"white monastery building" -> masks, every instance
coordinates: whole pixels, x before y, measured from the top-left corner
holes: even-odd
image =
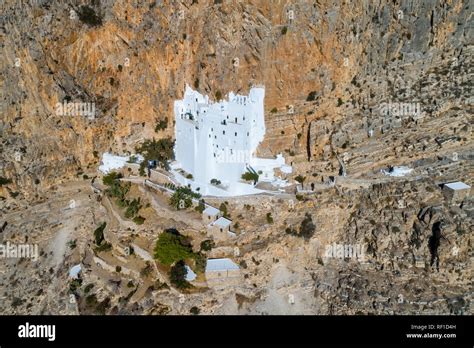
[[[262,191],[256,189],[251,185],[243,183],[241,179],[242,174],[248,171],[259,172],[260,179],[266,181],[275,181],[273,170],[279,167],[284,172],[291,172],[291,167],[286,166],[282,155],[278,155],[276,159],[260,159],[255,156],[256,148],[264,138],[265,133],[264,110],[264,102],[265,90],[261,87],[251,88],[248,96],[237,95],[232,92],[228,93],[228,99],[214,103],[210,102],[208,96],[204,96],[187,85],[183,99],[175,101],[174,107],[175,119],[175,156],[176,162],[172,166],[173,170],[179,168],[192,175],[192,180],[188,180],[177,172],[173,171],[177,179],[183,184],[191,184],[193,188],[200,187],[200,193],[219,196],[257,193]],[[221,182],[217,185],[211,185],[212,178]]]

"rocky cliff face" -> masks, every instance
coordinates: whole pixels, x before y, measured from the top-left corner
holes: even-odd
[[[144,139],[174,136],[172,105],[182,94],[186,83],[215,99],[231,91],[246,93],[252,85],[264,85],[267,134],[258,151],[265,157],[283,152],[297,174],[305,176],[307,185],[319,185],[344,170],[349,179],[341,178],[341,191],[331,190],[327,199],[341,194],[341,223],[332,226],[328,211],[337,207],[334,202],[325,206],[318,197],[301,203],[298,214],[290,213],[289,220],[312,214],[319,230],[318,244],[333,241],[368,244],[373,266],[347,273],[337,263],[311,273],[301,266],[313,258],[293,259],[287,255],[301,248],[312,254],[314,241],[296,242],[284,234],[285,224],[261,227],[249,223],[249,229],[262,230],[262,243],[269,243],[268,263],[280,252],[295,271],[300,284],[317,282],[311,302],[313,311],[326,313],[395,311],[371,301],[374,297],[389,298],[388,289],[397,285],[397,297],[408,280],[418,289],[435,287],[438,294],[450,283],[450,300],[433,312],[465,312],[471,288],[466,282],[472,256],[472,218],[468,202],[459,208],[445,203],[436,185],[447,181],[460,180],[473,185],[472,93],[473,45],[472,4],[468,1],[270,1],[258,0],[236,1],[77,1],[65,2],[5,0],[1,5],[2,58],[0,68],[2,86],[0,132],[0,176],[12,182],[0,187],[0,207],[5,214],[51,200],[56,185],[94,175],[102,152],[130,153]],[[388,182],[379,178],[378,169],[401,164],[415,168],[418,180]],[[94,118],[58,112],[57,103],[93,103],[95,110]],[[268,311],[276,306],[271,290],[267,302],[248,289],[246,300],[255,297],[251,311]],[[256,271],[253,282],[263,289],[278,277],[289,278],[268,267],[269,278]],[[425,271],[437,279],[422,279],[410,268],[418,257],[429,263]],[[451,242],[460,247],[460,270],[452,270]],[[408,313],[423,312],[423,304],[397,309]],[[159,120],[169,120],[167,129],[154,131]],[[245,235],[241,243],[253,244],[257,241]],[[282,252],[282,238],[290,249]],[[330,279],[324,289],[322,278]],[[264,237],[269,233],[282,237]]]

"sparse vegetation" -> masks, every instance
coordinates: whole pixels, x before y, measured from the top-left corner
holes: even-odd
[[[316,91],[313,91],[309,93],[306,99],[306,101],[313,101],[315,100],[317,95]]]
[[[192,197],[179,188],[172,194],[172,195],[169,200],[169,205],[179,210],[181,210],[186,209],[192,206]]]
[[[104,239],[104,231],[106,226],[106,222],[103,222],[99,227],[94,230],[94,235],[95,243],[98,247],[99,246],[103,243]]]
[[[301,176],[303,175],[299,175],[295,177],[295,181],[296,181],[301,184],[301,188],[303,189],[303,184],[306,178],[307,177]]]
[[[110,172],[110,173],[104,176],[103,179],[103,184],[108,186],[112,186],[118,179],[122,178],[122,174],[115,172]]]
[[[316,226],[313,223],[311,215],[308,213],[306,213],[304,218],[300,226],[300,230],[299,233],[303,238],[308,239],[312,237],[315,231]]]
[[[140,169],[144,174],[144,169],[149,160],[156,160],[159,165],[165,169],[169,169],[168,161],[174,159],[174,141],[170,137],[157,140],[154,139],[152,140],[146,139],[141,145],[136,147],[136,152],[141,154],[144,158],[144,161],[140,164]]]
[[[138,159],[137,156],[133,155],[131,156],[130,156],[127,162],[128,163],[136,163]]]
[[[103,183],[110,187],[106,189],[105,193],[110,197],[116,198],[116,204],[121,208],[126,208],[124,215],[126,218],[131,219],[138,224],[142,224],[145,220],[142,216],[137,216],[142,206],[140,198],[133,198],[132,200],[128,200],[126,196],[130,189],[131,185],[129,182],[120,182],[118,179],[122,177],[121,175],[114,172],[112,172],[103,177]]]
[[[210,180],[210,183],[217,186],[221,184],[221,181],[217,179],[214,178]]]
[[[12,180],[10,179],[5,178],[0,176],[0,186],[7,185],[12,183]]]
[[[98,26],[102,25],[102,19],[103,19],[101,14],[97,14],[93,8],[87,5],[81,5],[76,11],[80,20],[84,23],[90,26]]]
[[[172,285],[179,289],[185,289],[191,287],[191,284],[185,279],[187,274],[187,272],[184,261],[180,260],[174,264],[171,268],[169,274],[170,281]]]
[[[141,276],[145,278],[149,277],[152,273],[153,272],[153,268],[149,261],[147,261],[145,267],[141,269],[140,274]]]
[[[146,219],[141,216],[136,216],[131,220],[138,225],[142,225]]]
[[[168,119],[167,117],[163,120],[159,120],[156,126],[155,127],[155,132],[160,132],[158,131],[165,130],[168,126]]]
[[[139,197],[138,199],[134,198],[133,200],[129,202],[126,210],[124,216],[129,219],[135,217],[135,215],[137,215],[139,210],[142,208],[141,200]]]
[[[177,230],[173,229],[167,229],[161,233],[156,243],[154,251],[154,256],[161,264],[166,265],[170,265],[180,260],[192,257],[193,253],[191,245],[187,237],[180,234]]]
[[[288,234],[301,237],[305,239],[309,239],[314,235],[316,227],[312,220],[311,214],[307,213],[306,212],[305,218],[302,220],[299,231],[298,231],[294,228],[290,226],[285,229],[285,232]]]
[[[215,247],[215,242],[212,240],[203,240],[200,245],[200,249],[204,251],[208,251],[213,250],[211,249]]]
[[[198,307],[194,306],[190,309],[190,313],[194,315],[198,315],[200,313],[200,309]]]
[[[71,250],[75,249],[77,245],[76,244],[76,240],[69,240],[67,244]]]
[[[221,203],[219,207],[219,209],[222,213],[224,218],[228,218],[231,216],[228,214],[227,205],[225,203]]]
[[[248,171],[242,175],[241,178],[244,180],[249,181],[253,181],[254,185],[258,182],[259,177],[257,173]]]
[[[270,212],[269,211],[266,215],[266,219],[267,223],[271,224],[272,223],[274,222],[273,218]]]
[[[196,206],[195,210],[201,214],[202,214],[205,209],[205,204],[203,200],[200,200],[198,206]]]

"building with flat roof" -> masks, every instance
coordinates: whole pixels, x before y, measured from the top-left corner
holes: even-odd
[[[219,259],[208,259],[207,261],[205,273],[207,280],[224,280],[228,278],[240,277],[240,267],[236,264],[229,258],[221,258]]]
[[[231,237],[235,236],[235,235],[230,229],[230,227],[232,223],[232,221],[222,216],[216,220],[208,225],[208,233],[216,240],[225,240]]]
[[[443,194],[446,200],[453,203],[459,203],[461,202],[470,195],[471,188],[472,187],[462,182],[458,181],[458,182],[447,183],[443,185]]]
[[[210,223],[217,220],[218,218],[222,216],[222,212],[218,209],[214,207],[210,206],[207,206],[204,210],[202,214],[202,218],[204,222]]]

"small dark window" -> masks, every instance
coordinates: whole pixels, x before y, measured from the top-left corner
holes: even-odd
[[[223,230],[224,229],[220,228],[220,232],[223,232]]]
[[[236,116],[235,121],[235,123],[238,123],[238,118]]]
[[[223,130],[223,135],[225,135],[225,130]]]
[[[237,132],[235,132],[235,136],[237,136]]]

